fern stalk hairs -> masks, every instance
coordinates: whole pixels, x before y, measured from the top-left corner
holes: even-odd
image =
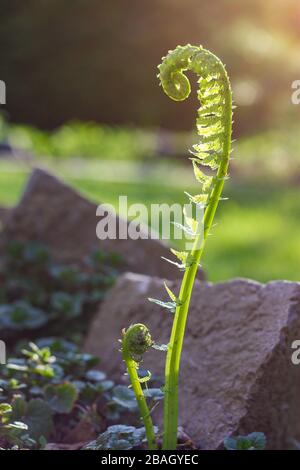
[[[168,450],[176,449],[177,441],[179,372],[182,348],[191,295],[196,275],[207,239],[227,176],[231,147],[232,121],[232,96],[229,78],[222,62],[213,54],[200,46],[179,46],[162,59],[158,76],[164,92],[172,99],[176,101],[182,101],[188,98],[191,90],[189,81],[184,72],[191,71],[197,74],[199,87],[198,94],[200,105],[196,122],[197,130],[200,137],[199,143],[193,146],[192,160],[195,177],[201,186],[201,192],[196,195],[188,195],[192,203],[204,207],[204,215],[202,220],[195,220],[185,215],[187,225],[181,228],[193,236],[193,246],[191,251],[178,252],[171,250],[174,255],[179,259],[179,263],[168,260],[182,269],[184,273],[179,295],[174,294],[165,284],[166,289],[171,301],[165,302],[154,299],[148,299],[174,312],[174,319],[168,348],[165,368],[163,449]],[[138,382],[134,373],[127,368],[138,400],[143,402],[141,409],[145,424],[145,403],[141,397],[139,388],[135,391],[134,380],[137,388]],[[202,170],[205,166],[210,170],[209,174]],[[128,364],[126,357],[123,350],[124,361]],[[199,230],[203,225],[203,232]]]

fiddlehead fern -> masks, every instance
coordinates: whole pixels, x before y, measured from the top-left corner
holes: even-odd
[[[191,252],[180,253],[173,251],[180,261],[185,271],[179,295],[176,304],[175,314],[167,356],[165,374],[164,429],[163,449],[176,449],[178,420],[178,378],[183,340],[191,295],[195,278],[207,236],[211,227],[227,174],[230,154],[232,123],[232,96],[229,78],[222,62],[214,55],[200,46],[185,45],[169,52],[159,67],[159,79],[166,94],[172,99],[178,101],[186,100],[190,93],[190,83],[184,72],[188,70],[196,73],[199,77],[199,86],[198,95],[200,106],[196,123],[200,141],[193,147],[192,158],[195,176],[201,185],[201,194],[189,197],[193,203],[204,206],[204,218],[200,221],[193,221],[194,225],[204,224],[203,234],[199,234],[199,230],[195,231],[195,238]],[[200,167],[206,166],[216,171],[214,175],[207,175]]]
[[[157,449],[155,434],[151,416],[141,385],[141,381],[138,375],[138,368],[141,357],[153,344],[150,332],[146,326],[142,324],[135,324],[130,326],[127,330],[123,330],[121,342],[121,350],[131,383],[138,405],[140,413],[144,423],[149,449]]]

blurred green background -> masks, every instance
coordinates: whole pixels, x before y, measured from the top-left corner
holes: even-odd
[[[231,177],[224,194],[230,199],[221,203],[214,228],[208,242],[203,264],[209,280],[222,280],[237,276],[250,277],[262,281],[281,278],[299,281],[300,249],[299,235],[300,227],[300,140],[300,106],[291,104],[292,82],[300,78],[300,0],[216,0],[212,2],[208,0],[154,0],[150,2],[129,1],[61,0],[2,1],[0,25],[0,79],[6,82],[8,103],[0,108],[0,206],[12,206],[17,202],[32,166],[41,165],[53,171],[97,202],[117,203],[119,195],[128,195],[129,202],[162,203],[185,202],[184,191],[192,192],[196,190],[187,151],[196,139],[193,129],[197,105],[195,78],[191,77],[195,89],[189,100],[181,104],[172,102],[163,94],[156,77],[157,65],[167,50],[179,44],[201,43],[223,59],[231,76],[236,106],[234,132],[236,140],[231,168]]]

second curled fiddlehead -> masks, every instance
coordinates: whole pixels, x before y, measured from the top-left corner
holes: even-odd
[[[128,354],[133,359],[137,358],[142,355],[153,345],[153,341],[149,329],[145,325],[141,324],[134,324],[127,329],[124,333],[123,341],[125,340],[126,343],[125,348]]]
[[[141,416],[144,423],[149,449],[157,449],[157,446],[154,429],[151,416],[141,384],[141,381],[138,375],[138,368],[141,357],[153,344],[153,343],[149,329],[144,325],[139,323],[130,326],[127,330],[123,330],[121,342],[121,350],[128,373],[133,391],[134,391]]]

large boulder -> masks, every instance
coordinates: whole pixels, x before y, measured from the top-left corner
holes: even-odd
[[[150,239],[113,239],[99,240],[96,236],[96,227],[102,217],[96,216],[97,204],[90,201],[54,176],[41,169],[35,169],[28,182],[23,195],[17,207],[11,210],[5,218],[5,227],[0,237],[0,248],[4,249],[6,242],[13,239],[25,241],[38,241],[48,245],[55,261],[78,264],[95,248],[100,248],[107,251],[112,251],[120,254],[123,261],[123,269],[135,272],[159,276],[173,279],[178,277],[178,270],[168,263],[162,260],[162,256],[169,257],[169,248],[158,240]],[[127,221],[117,218],[119,225],[127,231]],[[111,213],[109,217],[116,217]],[[199,277],[203,276],[200,270]],[[146,228],[142,230],[149,232]]]
[[[271,282],[265,285],[253,281],[239,279],[214,285],[203,282],[196,282],[191,302],[182,358],[180,385],[180,423],[200,447],[207,449],[221,448],[224,437],[234,434],[243,434],[256,431],[266,432],[269,449],[284,449],[290,447],[292,438],[300,440],[300,366],[293,365],[291,361],[292,352],[291,345],[295,339],[300,339],[300,284],[289,282]],[[161,279],[128,273],[122,276],[106,298],[90,329],[85,350],[101,357],[101,368],[105,368],[110,376],[119,382],[125,370],[117,342],[123,328],[140,321],[150,327],[154,340],[158,343],[168,343],[173,315],[147,301],[147,297],[166,298]],[[143,367],[155,374],[163,375],[165,356],[163,352],[151,350],[144,357]],[[179,281],[173,281],[168,284],[176,293],[179,288]]]

